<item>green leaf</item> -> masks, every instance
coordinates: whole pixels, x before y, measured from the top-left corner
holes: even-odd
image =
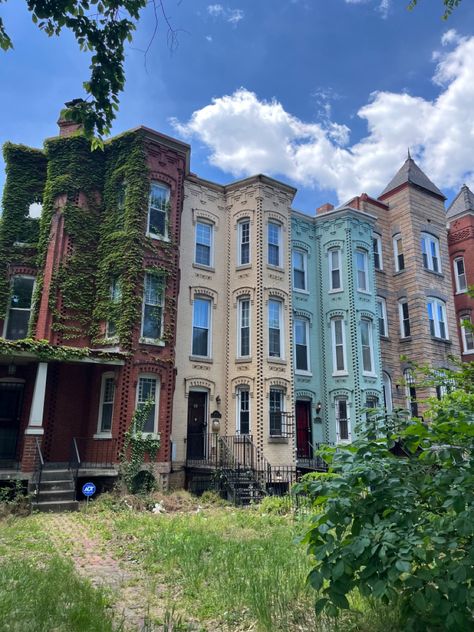
[[[321,589],[324,580],[322,574],[318,571],[314,569],[309,573],[307,580],[307,581],[311,586],[311,587],[317,591]]]

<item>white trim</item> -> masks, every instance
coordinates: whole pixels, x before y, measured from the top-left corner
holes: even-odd
[[[391,413],[393,409],[392,383],[390,375],[386,371],[382,371],[382,392],[384,399],[385,408],[387,413]]]
[[[292,283],[294,291],[299,292],[305,293],[309,293],[308,288],[307,260],[307,252],[299,248],[292,248],[292,271]],[[296,253],[302,256],[303,270],[302,268],[304,283],[304,288],[296,287],[294,276],[295,271],[295,267],[293,257]],[[301,269],[298,268],[298,271],[301,272]]]
[[[251,336],[252,331],[251,326],[251,300],[249,295],[240,296],[237,302],[237,352],[236,357],[240,359],[246,358],[244,359],[250,358],[252,353]],[[242,313],[242,305],[244,302],[248,302],[248,319],[249,341],[249,353],[244,355],[241,354],[241,349]]]
[[[139,342],[142,343],[160,346],[164,345],[162,340],[164,325],[165,303],[165,289],[164,285],[165,281],[165,277],[159,274],[155,274],[153,270],[145,270],[143,281],[143,289],[142,302],[141,319],[140,338]],[[159,337],[157,338],[148,338],[143,335],[145,322],[145,305],[152,305],[146,302],[146,281],[147,277],[154,277],[158,279],[161,284],[159,299],[162,303],[152,307],[161,307],[161,317]]]
[[[363,375],[368,376],[374,376],[375,374],[374,358],[373,337],[373,321],[368,318],[362,318],[360,321],[360,333],[361,343],[362,359],[361,357],[362,369]],[[368,331],[368,341],[370,361],[370,370],[364,369],[364,357],[362,339],[362,326],[367,323]]]
[[[411,329],[410,316],[408,300],[406,299],[401,299],[398,301],[399,317],[399,322],[400,338],[407,338],[411,337]],[[408,315],[407,321],[409,326],[410,332],[407,334],[405,334],[403,309],[402,307],[403,303],[407,305]]]
[[[249,428],[248,433],[243,433],[246,435],[251,433],[251,402],[250,391],[249,387],[241,385],[236,390],[236,435],[242,435],[240,427],[241,400],[241,396],[242,392],[248,393],[248,406],[249,424]]]
[[[99,403],[97,423],[97,431],[93,438],[112,437],[112,428],[113,418],[115,399],[115,395],[116,391],[115,382],[116,375],[113,371],[109,371],[103,373],[101,377],[101,382]],[[102,430],[102,424],[103,410],[105,391],[105,384],[107,379],[112,379],[114,383],[113,390],[112,409],[111,426],[110,430],[106,431]]]
[[[445,302],[434,297],[427,297],[427,308],[430,331],[430,335],[445,340],[449,340],[449,335],[447,319],[446,304]],[[441,334],[441,323],[444,324],[445,334],[443,337]],[[434,334],[431,330],[431,321],[433,321]],[[433,318],[430,318],[430,305]],[[439,308],[441,308],[441,317],[440,319]]]
[[[466,270],[463,257],[457,257],[453,259],[453,269],[455,281],[456,290],[456,294],[461,294],[467,292],[467,285]],[[463,271],[462,275],[459,273],[457,264],[462,261]],[[460,283],[459,281],[461,276],[465,277],[464,278],[464,288],[460,288]]]
[[[169,186],[165,183],[158,181],[151,181],[150,185],[148,202],[147,219],[147,224],[146,235],[151,238],[160,240],[165,241],[169,241],[169,233],[168,226],[170,218],[170,206],[171,190]],[[155,233],[153,233],[149,230],[150,226],[151,195],[152,189],[153,186],[157,186],[167,191],[166,202],[168,207],[164,212],[162,209],[158,209],[165,213],[165,231],[163,235]]]
[[[201,266],[206,269],[209,268],[213,268],[214,264],[214,235],[215,225],[209,221],[205,221],[201,218],[197,218],[195,225],[194,236],[194,265]],[[209,263],[205,263],[197,261],[198,239],[198,226],[204,226],[209,228],[210,232],[209,237],[210,242],[209,245],[205,244],[200,244],[209,248]]]
[[[470,333],[472,338],[473,346],[471,349],[468,349],[467,342],[466,333],[466,329],[462,322],[466,321],[471,322],[471,318],[468,315],[464,316],[460,316],[460,326],[462,342],[463,350],[463,354],[470,354],[474,353],[474,332],[470,331]]]
[[[342,268],[342,251],[340,247],[334,247],[328,249],[328,255],[329,263],[328,267],[329,271],[329,292],[332,293],[339,292],[343,291]],[[332,272],[339,271],[339,287],[334,287],[333,285]],[[336,263],[337,267],[333,267],[333,260],[332,255],[333,251],[337,253],[337,261]]]
[[[267,309],[267,329],[268,341],[267,345],[268,355],[268,359],[271,361],[276,359],[285,360],[284,330],[283,307],[283,300],[273,297],[268,300]],[[272,303],[278,304],[278,320],[279,342],[279,355],[270,355],[270,304]]]
[[[295,373],[299,375],[311,375],[310,348],[309,325],[309,321],[305,318],[295,317],[293,320],[294,329],[295,363]],[[304,324],[305,345],[306,351],[306,359],[307,369],[297,369],[297,357],[296,348],[297,344],[296,339],[296,325],[297,321]]]
[[[43,423],[44,407],[47,377],[48,365],[46,362],[39,362],[38,364],[34,388],[33,397],[30,410],[29,422],[28,427],[41,427]]]
[[[392,240],[394,256],[394,261],[395,271],[398,272],[405,270],[406,266],[404,249],[403,248],[403,239],[401,233],[397,233],[397,234],[393,236]],[[399,265],[399,257],[401,254],[403,257],[403,266],[402,269]],[[400,254],[399,247],[400,242],[402,246]]]
[[[381,315],[380,315],[377,307],[377,315],[378,323],[379,335],[383,337],[389,337],[389,329],[387,309],[386,299],[380,296],[376,296],[376,304],[381,307]],[[384,324],[384,333],[380,329],[380,320],[382,320]]]
[[[251,264],[251,223],[250,218],[242,218],[238,221],[237,226],[237,266],[246,266]],[[248,224],[248,248],[249,252],[248,257],[248,261],[244,262],[243,263],[241,255],[242,251],[242,228],[244,224]]]
[[[332,375],[335,376],[348,375],[347,367],[346,346],[345,321],[343,317],[336,317],[331,319],[331,339],[333,368]],[[337,369],[336,339],[336,322],[341,322],[341,331],[342,343],[343,359],[344,369]]]
[[[7,310],[3,326],[2,337],[6,339],[6,334],[7,334],[9,318],[11,309],[15,309],[18,311],[30,311],[30,316],[28,320],[28,328],[31,318],[31,314],[33,306],[33,299],[35,291],[36,281],[36,277],[31,275],[21,274],[14,274],[10,279],[9,291],[8,298]],[[33,281],[31,299],[30,306],[28,310],[25,308],[12,308],[11,304],[11,300],[13,287],[13,283],[16,278],[32,279]]]
[[[352,439],[351,427],[351,423],[349,409],[349,401],[347,396],[336,396],[334,400],[335,409],[336,431],[336,444],[346,444],[351,443]],[[340,429],[339,422],[341,418],[339,415],[340,412],[338,403],[342,401],[346,402],[346,410],[347,430],[348,437],[343,439],[340,438]]]
[[[267,264],[272,267],[276,267],[280,268],[282,264],[283,257],[282,248],[282,235],[281,237],[282,229],[282,225],[276,221],[269,220],[267,224]],[[276,227],[278,229],[277,231],[278,243],[276,244],[272,243],[271,245],[269,238],[270,227],[271,225]],[[277,263],[270,262],[270,245],[274,246],[278,248],[278,259]]]
[[[442,270],[440,254],[439,238],[427,232],[421,232],[421,245],[423,268],[430,271],[441,274]],[[434,245],[435,254],[433,254],[431,246]],[[438,269],[435,269],[435,258],[436,260]],[[425,258],[426,260],[426,266],[425,263]]]
[[[356,282],[357,291],[365,293],[370,293],[369,277],[368,270],[368,251],[363,248],[357,248],[355,252],[355,260]],[[365,287],[361,287],[359,284],[359,272],[363,273]],[[358,266],[358,255],[362,255],[363,259],[363,268],[361,271]]]
[[[135,406],[135,411],[139,404],[145,402],[139,402],[140,384],[140,379],[147,379],[155,381],[155,404],[154,427],[153,432],[143,431],[143,435],[153,435],[159,437],[159,417],[160,395],[160,387],[161,385],[159,377],[155,374],[151,373],[140,373],[138,376],[136,391]]]
[[[212,299],[206,296],[196,294],[193,299],[192,329],[191,336],[191,356],[197,358],[212,358],[212,309],[213,303]],[[194,322],[195,318],[195,309],[196,301],[205,301],[208,305],[208,314],[207,333],[208,331],[207,340],[207,355],[199,355],[194,352],[193,348],[194,330],[195,326]],[[203,329],[202,327],[199,328]]]
[[[380,235],[376,233],[373,233],[373,247],[376,243],[377,249],[373,248],[374,262],[374,266],[375,270],[383,270],[382,239]],[[378,268],[375,264],[375,254],[379,255],[378,256],[380,264]]]

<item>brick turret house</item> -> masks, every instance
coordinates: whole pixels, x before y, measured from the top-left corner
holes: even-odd
[[[103,151],[91,152],[89,143],[73,124],[59,119],[60,135],[47,140],[42,151],[8,143],[4,150],[7,167],[0,232],[0,466],[1,478],[29,478],[41,456],[47,465],[79,462],[85,475],[115,474],[124,438],[137,404],[151,398],[156,403],[145,424],[144,431],[161,440],[154,472],[165,486],[170,469],[172,404],[175,383],[174,364],[175,329],[179,275],[179,241],[184,179],[189,169],[189,146],[141,126],[107,142]]]

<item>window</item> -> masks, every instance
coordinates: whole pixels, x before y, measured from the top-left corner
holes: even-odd
[[[400,334],[402,338],[410,337],[411,333],[408,303],[406,299],[399,301],[399,308],[400,330]]]
[[[422,233],[421,238],[421,245],[422,253],[423,267],[428,270],[439,273],[441,271],[440,268],[439,240],[430,234]]]
[[[278,300],[272,299],[268,303],[268,320],[269,342],[269,357],[274,358],[283,358],[282,331],[282,302]]]
[[[269,420],[270,436],[282,436],[283,432],[283,423],[284,399],[284,394],[282,390],[274,388],[270,388],[269,399],[269,414],[270,418]]]
[[[350,425],[348,413],[348,405],[347,398],[336,398],[335,402],[336,420],[336,432],[337,442],[351,441]]]
[[[206,357],[210,357],[210,336],[211,302],[209,299],[201,298],[195,298],[193,305],[193,328],[192,351],[192,355]]]
[[[116,318],[119,306],[121,299],[121,290],[120,281],[118,277],[114,277],[111,279],[109,295],[112,306],[112,314],[107,321],[106,326],[106,338],[111,338],[115,337],[116,333]]]
[[[157,183],[152,183],[150,189],[148,215],[147,235],[154,237],[168,238],[168,225],[170,202],[170,189],[166,185]]]
[[[395,271],[398,272],[404,270],[405,266],[403,250],[403,243],[401,235],[396,235],[393,239],[393,244],[395,264]]]
[[[268,222],[268,265],[279,266],[281,265],[280,252],[280,242],[281,226],[273,222]]]
[[[293,289],[298,290],[306,291],[307,289],[306,271],[307,267],[307,257],[306,253],[300,250],[293,250],[292,255],[293,279]]]
[[[159,398],[158,379],[154,376],[139,376],[137,394],[137,407],[144,405],[147,401],[151,400],[153,404],[143,427],[143,432],[148,433],[158,433],[158,423],[157,423],[159,404]]]
[[[460,321],[462,342],[463,346],[463,353],[474,353],[474,334],[471,328],[471,319],[469,315],[461,317]]]
[[[330,291],[337,291],[342,290],[341,263],[341,248],[334,248],[329,250],[329,275],[330,273],[329,283]]]
[[[247,219],[238,222],[238,265],[246,265],[250,263],[250,221]]]
[[[195,250],[195,263],[206,266],[212,266],[212,252],[213,226],[207,223],[197,222],[195,235],[196,239]]]
[[[467,291],[466,273],[465,272],[464,260],[462,257],[454,258],[453,264],[456,290],[457,293],[463,293]]]
[[[12,277],[11,286],[10,303],[5,323],[5,338],[11,340],[16,340],[26,338],[28,334],[28,329],[31,313],[32,297],[35,280],[33,277],[21,276]]]
[[[125,179],[118,183],[116,202],[117,208],[117,216],[116,229],[120,230],[124,228],[124,216],[125,210],[126,192],[127,188]]]
[[[360,323],[360,329],[362,353],[362,362],[363,372],[365,373],[374,374],[374,369],[373,344],[372,321],[368,319],[363,318]]]
[[[438,299],[433,298],[428,300],[427,307],[430,332],[431,336],[443,339],[448,339],[448,334],[446,320],[446,307],[444,302]]]
[[[153,273],[146,272],[144,280],[143,309],[142,318],[142,329],[141,334],[142,338],[149,340],[158,340],[162,338],[163,316],[163,278]]]
[[[382,375],[382,382],[383,394],[384,408],[387,413],[391,413],[393,408],[392,397],[392,386],[391,379],[388,373],[384,371]]]
[[[250,356],[250,298],[241,298],[238,302],[238,357],[246,357]]]
[[[371,395],[367,397],[365,405],[365,408],[371,409],[375,409],[378,408],[378,398],[375,396]]]
[[[388,322],[386,300],[382,297],[376,297],[376,307],[378,319],[379,331],[379,335],[384,337],[388,337]]]
[[[297,371],[303,371],[307,372],[310,370],[309,363],[309,345],[308,347],[309,337],[308,333],[309,327],[309,322],[303,319],[295,319],[294,322],[295,348],[295,367]]]
[[[360,291],[369,292],[368,271],[368,255],[367,251],[360,249],[356,250],[356,260],[357,282],[357,289]]]
[[[113,373],[104,373],[102,376],[99,409],[99,413],[97,433],[100,435],[107,435],[111,434],[112,428],[112,421],[115,392],[115,377]]]
[[[373,248],[374,266],[376,270],[383,270],[382,247],[382,241],[380,235],[374,235],[373,240]]]
[[[404,374],[406,401],[407,408],[410,412],[413,417],[418,417],[418,404],[416,400],[417,395],[416,390],[414,377],[411,369],[405,369]]]
[[[238,390],[237,395],[237,419],[236,430],[238,435],[248,435],[250,432],[250,393],[248,389],[243,388]]]
[[[344,320],[341,318],[335,318],[331,320],[332,347],[333,353],[333,374],[342,373],[346,373],[346,362],[345,339]]]

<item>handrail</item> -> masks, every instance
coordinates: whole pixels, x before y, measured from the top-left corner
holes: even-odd
[[[37,472],[35,491],[36,501],[38,501],[40,493],[40,489],[42,476],[42,472],[44,467],[44,460],[41,449],[40,443],[38,437],[35,437],[36,457],[39,460],[35,469],[35,475]]]

